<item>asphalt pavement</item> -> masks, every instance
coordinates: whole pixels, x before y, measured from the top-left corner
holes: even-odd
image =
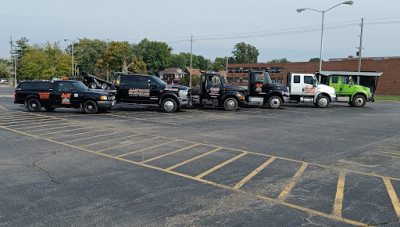
[[[367,103],[364,108],[356,108],[340,103],[331,104],[330,108],[320,109],[304,104],[290,104],[278,110],[263,108],[243,108],[234,112],[228,112],[221,109],[184,109],[180,112],[167,114],[159,111],[156,107],[120,104],[107,113],[91,115],[85,114],[76,109],[57,109],[53,112],[29,113],[21,106],[13,103],[13,89],[0,87],[0,192],[0,225],[13,226],[37,225],[78,226],[140,226],[174,226],[178,225],[205,226],[231,225],[240,226],[356,226],[369,225],[400,226],[400,139],[400,102],[383,102]]]

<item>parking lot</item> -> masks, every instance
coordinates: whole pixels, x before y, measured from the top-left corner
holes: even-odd
[[[363,108],[353,108],[344,104],[332,104],[329,108],[321,109],[306,105],[285,105],[282,109],[274,110],[263,108],[242,108],[235,112],[228,112],[221,109],[184,109],[177,113],[165,114],[154,108],[123,104],[106,113],[92,115],[84,114],[74,109],[57,109],[53,112],[29,113],[22,106],[13,104],[12,90],[1,88],[0,95],[0,171],[1,204],[0,225],[24,225],[122,225],[126,226],[147,225],[188,225],[317,226],[375,225],[399,226],[400,210],[400,103],[390,102],[369,103]]]

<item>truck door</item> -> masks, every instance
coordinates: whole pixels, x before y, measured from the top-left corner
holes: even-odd
[[[354,93],[355,87],[351,76],[341,76],[340,84],[339,89],[340,87],[340,92],[338,94],[348,95],[352,95]]]
[[[207,98],[210,99],[217,99],[221,96],[222,90],[222,83],[221,79],[219,75],[211,75],[213,76],[208,76],[206,83],[207,89]]]
[[[302,76],[303,75],[298,75],[292,74],[290,90],[291,95],[303,95],[303,91],[304,87],[303,87],[304,85],[301,80]]]
[[[341,94],[341,92],[343,88],[341,86],[342,84],[340,83],[339,85],[339,77],[337,76],[331,76],[329,80],[329,86],[333,87],[335,89],[335,93],[337,94]]]
[[[309,75],[304,75],[303,79],[304,85],[302,86],[304,86],[302,90],[303,94],[303,96],[314,96],[316,92],[316,87],[313,86],[313,79],[316,77]]]
[[[120,100],[123,102],[140,102],[139,94],[139,90],[140,76],[138,75],[123,75],[121,79],[120,86],[118,91],[120,95]]]
[[[75,91],[75,88],[71,82],[67,81],[61,81],[57,83],[56,84],[55,89],[51,95],[50,93],[50,98],[53,105],[59,106],[63,106],[70,107],[72,104],[71,99],[73,98],[72,95],[73,91]]]
[[[139,87],[138,95],[140,100],[144,103],[149,103],[150,101],[150,95],[151,85],[150,87],[151,82],[148,76],[140,76]]]

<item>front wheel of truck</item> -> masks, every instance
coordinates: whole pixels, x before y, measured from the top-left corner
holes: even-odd
[[[354,107],[362,107],[366,104],[366,100],[364,96],[360,95],[355,95],[353,98],[352,103]]]
[[[328,97],[324,96],[319,96],[317,99],[316,104],[318,108],[324,108],[328,107],[329,103],[330,102]]]
[[[169,113],[175,112],[178,108],[177,103],[173,98],[167,98],[162,101],[161,107],[164,112]]]
[[[97,103],[91,100],[88,100],[83,103],[83,109],[85,113],[90,114],[94,114],[98,112],[98,108]]]
[[[238,107],[238,102],[235,98],[229,97],[227,98],[226,98],[224,102],[224,106],[225,110],[231,111],[235,111]]]
[[[269,99],[268,104],[268,106],[272,109],[278,109],[280,108],[282,103],[282,99],[278,96],[273,96]]]

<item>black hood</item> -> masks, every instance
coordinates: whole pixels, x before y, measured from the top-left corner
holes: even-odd
[[[189,88],[189,87],[181,85],[166,85],[166,88],[171,88],[181,90],[188,90]]]

